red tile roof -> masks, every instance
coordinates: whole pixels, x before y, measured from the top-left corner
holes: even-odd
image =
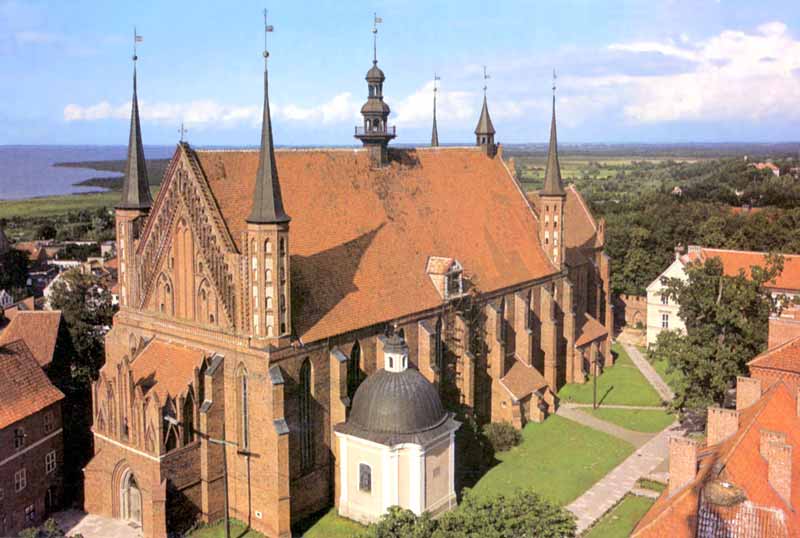
[[[766,351],[748,362],[749,367],[765,368],[770,369],[781,370],[800,374],[800,336]]]
[[[165,402],[168,396],[175,398],[184,392],[189,385],[194,379],[194,369],[201,366],[204,356],[203,350],[170,343],[155,339],[150,341],[131,363],[131,367],[135,384],[141,385],[144,393],[152,391],[157,395],[162,406]]]
[[[512,366],[501,380],[501,382],[516,400],[521,400],[536,391],[547,387],[547,383],[543,376],[534,368],[525,364],[519,360],[515,360]]]
[[[588,344],[598,339],[608,335],[608,330],[593,317],[586,312],[578,331],[578,336],[575,342],[575,347],[580,347]]]
[[[31,352],[22,339],[0,345],[0,410],[0,430],[37,412],[63,399],[64,395],[53,385],[39,365]]]
[[[293,308],[294,330],[306,343],[438,306],[442,300],[432,283],[424,279],[427,259],[431,255],[455,258],[463,265],[464,272],[481,291],[489,292],[557,273],[538,244],[536,219],[519,188],[500,158],[489,158],[477,148],[439,148],[425,149],[391,150],[392,164],[382,169],[371,169],[366,150],[277,150],[276,157],[285,207],[292,218],[290,241],[293,287],[298,292]],[[200,151],[196,154],[233,239],[239,249],[251,207],[253,186],[258,160],[258,151]]]
[[[0,345],[15,340],[22,339],[30,349],[41,367],[46,367],[52,362],[61,321],[61,311],[18,311],[14,315],[9,325],[0,334]]]
[[[673,538],[693,538],[698,520],[698,513],[702,492],[713,481],[727,482],[741,489],[748,501],[763,509],[773,509],[783,511],[790,536],[800,536],[800,513],[792,508],[800,505],[800,424],[795,396],[782,381],[771,386],[757,403],[739,412],[739,431],[719,444],[701,451],[698,472],[694,481],[672,494],[666,489],[631,534],[632,538],[668,537]],[[773,489],[768,480],[768,463],[760,454],[761,430],[786,433],[786,444],[792,445],[792,486],[789,504]],[[756,533],[754,529],[741,529],[751,533],[741,535],[756,538],[771,538],[776,535]]]
[[[765,267],[767,254],[763,252],[743,251],[716,249],[702,247],[698,250],[691,251],[681,257],[683,264],[700,260],[704,261],[714,257],[719,258],[723,266],[724,273],[728,276],[737,276],[741,270],[749,277],[753,266]],[[783,254],[784,260],[784,266],[782,272],[774,280],[767,283],[766,287],[774,289],[780,289],[800,292],[800,255],[794,254]]]

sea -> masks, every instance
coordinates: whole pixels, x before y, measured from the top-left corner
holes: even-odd
[[[57,195],[104,191],[100,187],[80,187],[73,184],[89,179],[100,177],[121,177],[119,173],[81,168],[55,167],[55,163],[115,160],[125,160],[127,151],[127,146],[9,146],[0,146],[0,200],[8,200]],[[145,146],[146,159],[168,158],[172,156],[175,146]]]

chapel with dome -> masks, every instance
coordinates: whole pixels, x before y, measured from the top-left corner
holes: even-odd
[[[391,506],[400,506],[420,515],[424,512],[435,514],[448,510],[456,505],[454,473],[455,433],[460,425],[444,407],[436,387],[416,369],[408,367],[409,348],[399,331],[393,331],[390,336],[380,338],[383,356],[383,367],[367,378],[356,390],[348,420],[334,426],[339,452],[339,514],[366,523],[376,521]]]

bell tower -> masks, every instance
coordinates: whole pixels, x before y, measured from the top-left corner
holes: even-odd
[[[554,71],[553,78],[553,100],[551,126],[545,176],[544,186],[540,193],[542,215],[540,240],[545,252],[556,267],[563,268],[565,255],[564,230],[564,216],[566,193],[563,187],[558,156],[555,105],[556,76]]]
[[[117,253],[119,264],[120,306],[124,308],[137,306],[136,299],[139,293],[135,254],[139,236],[153,203],[150,191],[142,140],[138,104],[136,63],[138,59],[136,52],[136,43],[141,39],[134,30],[134,52],[132,59],[134,63],[132,107],[127,158],[120,202],[115,206]]]
[[[396,135],[396,127],[388,125],[388,117],[390,113],[390,107],[384,102],[382,93],[385,76],[383,72],[377,65],[377,24],[382,22],[382,18],[375,16],[372,30],[373,36],[373,65],[367,73],[365,78],[368,85],[368,99],[361,109],[361,113],[363,117],[363,127],[355,127],[355,135],[369,151],[372,164],[376,167],[384,167],[388,162],[388,144]]]
[[[246,249],[250,288],[250,315],[253,340],[263,344],[276,343],[289,337],[292,331],[291,322],[289,217],[284,210],[274,152],[268,92],[268,77],[267,60],[269,56],[267,49],[266,36],[272,29],[265,21],[264,78],[264,97],[260,154],[253,196],[251,212],[247,218],[247,245]]]

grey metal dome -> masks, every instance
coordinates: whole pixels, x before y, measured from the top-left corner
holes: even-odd
[[[445,411],[436,388],[415,369],[407,369],[401,372],[390,372],[382,369],[369,376],[359,387],[354,396],[348,423],[366,432],[388,434],[412,434],[427,431],[443,424],[451,416]]]
[[[389,106],[381,100],[377,99],[368,99],[368,101],[362,106],[361,111],[362,114],[367,113],[388,114],[390,110]]]
[[[385,76],[383,72],[377,65],[377,61],[374,61],[372,66],[369,70],[366,75],[366,80],[369,82],[382,82],[385,80]]]

